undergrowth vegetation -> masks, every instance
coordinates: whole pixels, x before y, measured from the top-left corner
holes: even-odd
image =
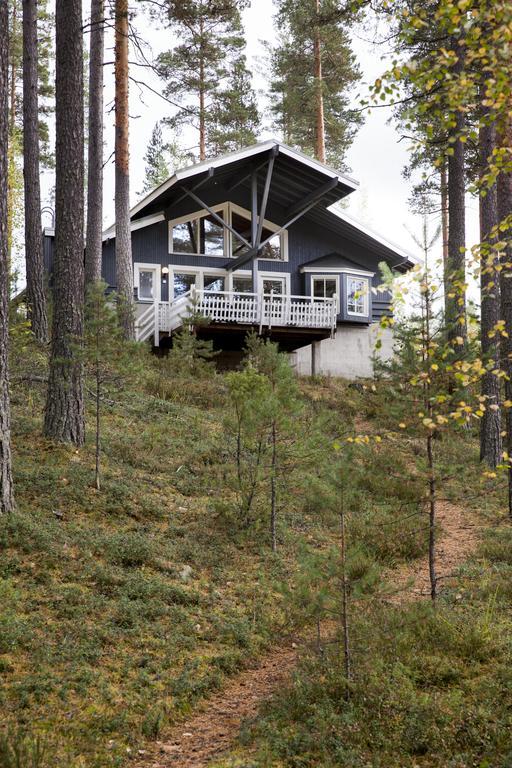
[[[271,447],[265,439],[259,449],[257,418],[275,420],[274,400],[242,425],[242,448],[238,450],[232,379],[206,366],[174,371],[168,359],[143,356],[137,377],[103,403],[102,490],[94,488],[94,435],[81,450],[56,446],[40,436],[46,362],[30,344],[20,346],[13,364],[13,429],[18,511],[0,520],[0,700],[2,761],[23,768],[103,768],[128,764],[146,742],[163,736],[168,728],[280,636],[327,616],[333,605],[322,602],[321,586],[337,579],[339,479],[342,468],[349,541],[347,573],[355,603],[353,633],[355,675],[346,704],[346,682],[331,648],[309,661],[299,673],[296,686],[276,701],[256,731],[246,730],[244,740],[257,743],[256,765],[402,765],[393,755],[395,741],[401,739],[403,754],[420,756],[432,752],[484,750],[482,739],[498,751],[498,733],[509,717],[496,711],[499,685],[512,686],[506,622],[495,610],[510,599],[510,531],[499,529],[483,543],[482,556],[492,563],[491,577],[476,560],[459,595],[448,593],[437,614],[424,605],[401,611],[386,604],[381,575],[394,566],[426,554],[427,538],[421,498],[424,494],[423,455],[413,437],[403,438],[388,419],[389,384],[355,385],[327,379],[295,383],[301,430],[280,422],[276,450],[281,462],[273,490],[268,483]],[[454,442],[447,436],[440,443],[448,497],[468,496],[476,509],[484,504],[490,517],[496,514],[499,483],[491,491],[467,464],[477,449],[470,431]],[[366,433],[382,437],[336,454],[332,444],[360,431],[363,420]],[[250,517],[240,516],[240,485],[248,475],[255,484]],[[271,550],[270,515],[274,491],[276,551]]]

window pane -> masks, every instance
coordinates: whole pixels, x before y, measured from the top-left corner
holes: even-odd
[[[197,220],[191,220],[191,221],[173,225],[173,252],[178,253],[198,253],[197,230]]]
[[[280,278],[276,279],[263,279],[263,294],[270,294],[272,291],[274,295],[284,295],[284,278]]]
[[[278,260],[282,259],[281,248],[281,239],[280,235],[276,235],[264,246],[258,257],[267,259]],[[246,239],[250,241],[251,237],[251,229],[250,218],[233,212],[232,217],[232,227]],[[246,248],[236,237],[232,236],[232,254],[237,256],[241,255]],[[262,231],[262,242],[272,235],[272,231],[264,227]]]
[[[253,293],[252,278],[248,277],[233,277],[233,291],[236,293]]]
[[[260,253],[260,258],[273,259],[279,260],[282,258],[281,253],[281,240],[280,235],[275,235],[263,248]],[[264,229],[263,232],[262,239],[265,240],[271,233],[267,230]]]
[[[232,214],[232,219],[231,223],[234,230],[243,236],[245,239],[250,241],[251,232],[250,221],[246,217],[234,212]],[[232,248],[232,255],[237,256],[241,255],[244,250],[247,250],[246,246],[236,237],[232,234],[231,238]]]
[[[316,278],[313,278],[313,296],[316,298],[325,298],[325,280]]]
[[[325,287],[324,298],[332,298],[337,292],[337,279],[325,279]]]
[[[225,279],[223,276],[215,276],[204,274],[203,283],[205,291],[216,292],[220,292],[224,291]]]
[[[174,297],[178,298],[189,291],[196,282],[196,277],[194,274],[180,273],[174,272]]]
[[[347,281],[347,309],[349,313],[363,315],[367,315],[367,304],[368,282],[363,279],[349,278]]]
[[[139,299],[148,300],[154,300],[154,279],[155,277],[154,270],[139,270],[139,294],[138,292]]]
[[[211,217],[204,217],[200,220],[201,234],[201,253],[209,255],[220,256],[224,255],[224,228]],[[223,216],[222,210],[218,215]]]

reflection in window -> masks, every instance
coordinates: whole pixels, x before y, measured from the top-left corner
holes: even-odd
[[[172,230],[173,246],[173,253],[198,253],[198,221],[194,219],[188,222],[179,223],[174,225]]]
[[[251,277],[237,277],[233,276],[233,291],[236,293],[253,293],[253,285]]]
[[[139,285],[138,298],[141,300],[154,300],[155,276],[154,270],[139,270]]]
[[[260,254],[260,258],[280,260],[282,258],[281,253],[281,239],[279,235],[274,235],[270,241],[261,249]],[[264,229],[262,239],[265,240],[271,233],[267,230]]]
[[[347,277],[347,313],[355,315],[368,316],[368,280],[364,278]]]
[[[174,272],[174,297],[178,298],[188,292],[196,282],[196,276],[193,274]]]
[[[273,293],[274,296],[284,294],[284,278],[277,278],[275,279],[264,279],[262,285],[264,294],[268,294]]]
[[[216,276],[204,274],[203,279],[203,286],[205,291],[212,292],[224,292],[225,278],[222,276]]]
[[[224,255],[224,228],[211,217],[204,217],[200,219],[200,241],[201,245],[200,252],[207,255],[220,256]]]
[[[312,277],[313,285],[313,298],[332,298],[338,291],[338,282],[336,278]]]
[[[271,236],[271,240],[263,247],[258,257],[267,259],[280,260],[283,258],[281,247],[281,236],[277,234],[272,237],[272,230],[265,227],[262,230],[262,243]],[[251,234],[251,229],[250,218],[237,212],[232,212],[232,227],[247,240],[250,240]],[[238,257],[248,248],[239,240],[232,235],[232,255]]]

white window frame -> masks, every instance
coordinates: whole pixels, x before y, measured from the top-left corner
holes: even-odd
[[[187,252],[173,252],[173,226],[209,216],[210,212],[205,209],[200,209],[186,215],[169,220],[168,227],[168,251],[170,255],[195,256],[202,255],[211,258],[235,258],[232,253],[232,245],[233,241],[241,242],[224,226],[224,251],[223,255],[213,254],[206,254]],[[211,206],[211,210],[220,215],[228,225],[232,227],[232,214],[236,213],[250,221],[251,213],[248,209],[231,202],[228,201]],[[288,262],[288,230],[280,231],[281,227],[264,218],[263,226],[271,232],[279,233],[281,254],[282,258],[277,260],[260,257],[256,261],[277,262]]]
[[[196,279],[196,286],[197,290],[204,290],[204,275],[206,274],[225,278],[225,292],[233,292],[233,272],[223,269],[215,267],[197,267],[186,265],[169,264],[169,300],[174,302],[174,279],[175,273],[180,273],[194,275]],[[236,276],[245,277],[252,277],[252,271],[248,270],[236,270]]]
[[[282,272],[262,272],[258,271],[258,293],[263,293],[263,281],[266,279],[284,279],[285,283],[285,291],[284,296],[290,296],[290,273]]]
[[[257,262],[270,262],[275,263],[288,262],[289,258],[288,253],[288,230],[284,230],[280,232],[281,227],[275,224],[267,219],[263,219],[263,227],[274,233],[279,233],[280,241],[280,246],[282,258],[278,260],[262,257],[258,257]],[[229,209],[229,223],[232,227],[232,213],[234,212],[250,221],[251,217],[251,212],[247,209],[234,203],[228,203]],[[234,258],[231,253],[232,241],[230,239],[228,252],[230,257]],[[230,238],[236,239],[230,232]]]
[[[191,252],[183,252],[179,251],[175,253],[173,250],[173,229],[175,225],[186,223],[196,220],[197,221],[211,215],[210,211],[204,209],[200,209],[183,216],[169,220],[168,229],[168,250],[169,254],[176,255],[195,256],[202,255],[211,258],[225,258],[230,244],[228,235],[231,233],[224,227],[223,230],[223,254],[203,254],[199,251],[195,253]],[[220,215],[223,220],[229,222],[230,218],[229,211],[229,204],[225,202],[223,203],[211,206],[211,210]],[[200,248],[200,241],[196,245]]]
[[[370,283],[369,278],[355,274],[351,275],[349,274],[346,278],[346,310],[347,316],[366,318],[369,316],[369,305]],[[357,312],[349,310],[349,295],[350,291],[349,289],[350,281],[362,282],[366,284],[366,287],[359,298],[363,298],[364,302],[363,306],[364,312]]]
[[[160,264],[135,262],[134,265],[134,286],[137,290],[137,302],[144,303],[152,303],[161,301],[161,270],[162,268]],[[152,299],[148,299],[140,298],[139,294],[140,288],[140,271],[153,271],[156,273],[155,288],[155,297]]]
[[[311,284],[310,289],[312,302],[316,298],[314,294],[314,280],[320,280],[324,281],[327,280],[335,280],[336,284],[336,291],[335,291],[337,303],[337,309],[339,314],[340,310],[340,278],[339,274],[332,273],[328,274],[314,273],[316,274],[311,274]]]

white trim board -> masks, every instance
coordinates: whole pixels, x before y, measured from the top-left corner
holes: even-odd
[[[165,220],[164,212],[160,212],[130,222],[130,229],[132,232]],[[102,237],[103,241],[115,238],[115,223],[105,231],[104,230]]]
[[[153,263],[134,262],[134,286],[137,290],[137,301],[140,303],[145,303],[149,304],[161,301],[161,264]],[[140,271],[151,271],[155,272],[155,297],[152,299],[139,299],[140,283],[139,277]]]
[[[303,273],[307,273],[315,275],[320,275],[324,273],[333,274],[347,274],[357,276],[372,277],[376,274],[373,272],[357,269],[351,269],[346,267],[340,268],[336,268],[332,267],[326,268],[319,267],[315,268],[311,267],[303,267],[299,270]]]

